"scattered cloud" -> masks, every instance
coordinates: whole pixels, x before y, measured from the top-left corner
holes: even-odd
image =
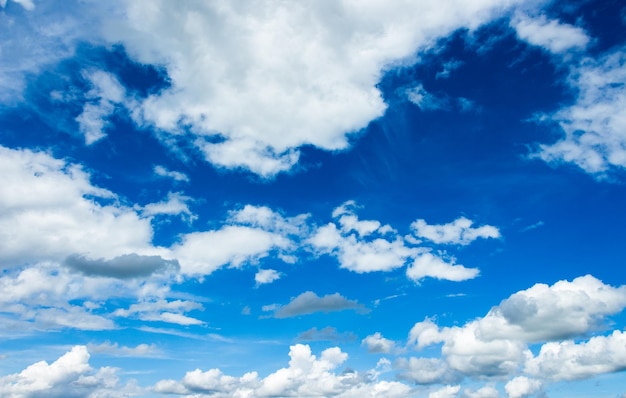
[[[50,364],[44,361],[38,362],[29,366],[21,372],[0,377],[0,392],[3,396],[12,397],[30,397],[41,396],[52,397],[99,396],[121,397],[126,394],[139,392],[130,385],[124,386],[119,383],[118,369],[109,367],[94,369],[88,363],[90,356],[85,346],[76,346]]]
[[[90,145],[107,136],[105,132],[108,124],[106,119],[114,113],[115,107],[120,105],[125,99],[125,89],[120,83],[115,76],[107,72],[100,70],[94,71],[83,71],[83,78],[88,81],[92,87],[85,95],[87,101],[83,107],[82,113],[76,117],[79,127],[80,132],[84,134],[86,144]]]
[[[459,264],[449,263],[431,253],[426,252],[416,257],[412,264],[407,269],[406,274],[408,278],[417,282],[424,278],[428,277],[438,279],[453,281],[462,281],[472,279],[479,275],[479,270],[476,268],[467,268]]]
[[[281,275],[278,271],[271,269],[263,269],[258,271],[255,275],[255,281],[257,285],[268,284],[280,279]]]
[[[122,43],[132,58],[139,63],[165,67],[172,86],[143,100],[134,116],[137,122],[175,135],[188,126],[196,138],[193,142],[209,161],[218,167],[247,169],[263,177],[269,177],[292,168],[299,161],[299,147],[309,145],[325,150],[334,151],[348,148],[350,136],[384,113],[387,106],[377,85],[385,69],[392,65],[412,62],[415,52],[428,47],[439,37],[443,37],[460,28],[473,29],[507,11],[500,1],[488,0],[477,3],[446,2],[435,4],[398,3],[393,6],[379,1],[366,4],[347,2],[332,4],[309,2],[294,4],[266,2],[246,6],[227,4],[173,4],[164,0],[148,7],[142,3],[126,2],[114,24],[104,25],[104,35],[111,43]]]
[[[321,329],[314,327],[299,334],[296,340],[303,341],[351,341],[356,339],[356,335],[351,332],[339,332],[336,328],[328,326]]]
[[[568,281],[560,281],[551,286],[540,284],[514,294],[489,311],[486,316],[469,322],[464,325],[440,328],[430,319],[416,323],[409,333],[408,344],[419,349],[443,342],[441,353],[446,364],[450,369],[464,376],[485,376],[510,375],[525,364],[528,374],[546,378],[573,379],[577,376],[560,376],[556,373],[550,374],[553,359],[557,361],[560,354],[563,359],[570,358],[573,362],[569,365],[570,375],[592,373],[594,358],[600,358],[599,352],[608,352],[610,346],[624,338],[619,332],[607,338],[601,337],[586,344],[576,345],[572,343],[551,343],[566,338],[584,336],[605,326],[603,322],[607,316],[623,310],[626,305],[626,285],[616,288],[605,284],[590,275]],[[611,362],[605,361],[606,371],[614,371],[623,366],[619,349]],[[527,345],[546,341],[544,354],[534,358]],[[568,374],[568,367],[563,367],[563,375]],[[587,355],[575,355],[576,350]],[[545,373],[540,369],[545,365]]]
[[[533,379],[528,378],[524,376],[518,376],[508,382],[505,386],[505,390],[510,398],[518,398],[527,397],[538,392],[541,388],[542,384],[539,380]]]
[[[577,91],[575,102],[571,105],[562,108],[553,114],[538,117],[539,122],[557,122],[563,133],[563,137],[554,144],[541,144],[536,156],[549,163],[572,163],[598,178],[607,178],[609,170],[626,168],[626,110],[626,53],[620,49],[600,57],[583,59],[578,66],[572,68],[568,80],[571,87]]]
[[[185,174],[181,172],[175,171],[171,171],[163,166],[159,165],[155,165],[153,169],[155,174],[159,176],[172,179],[177,182],[188,182],[190,181],[189,177]]]
[[[186,373],[181,381],[169,380],[160,380],[153,388],[154,392],[165,394],[210,394],[215,397],[252,396],[266,397],[273,396],[334,396],[346,398],[368,396],[389,397],[406,397],[411,391],[411,387],[399,382],[377,380],[375,370],[362,374],[355,371],[339,373],[335,370],[346,361],[349,356],[336,347],[323,350],[319,358],[313,355],[308,345],[297,344],[291,346],[289,366],[278,370],[261,379],[256,372],[250,372],[238,377],[224,375],[220,369],[211,369],[204,372],[198,369]]]
[[[518,12],[511,22],[511,25],[515,30],[519,38],[533,45],[542,47],[547,50],[556,54],[563,53],[569,50],[575,49],[582,50],[589,44],[590,38],[582,28],[562,23],[557,20],[548,20],[545,15],[534,18]]]
[[[395,347],[395,342],[391,340],[384,338],[380,332],[377,332],[373,334],[366,337],[362,340],[362,345],[367,347],[368,352],[373,353],[391,353]]]
[[[205,323],[202,321],[183,314],[195,310],[199,310],[203,309],[202,305],[196,302],[179,300],[170,301],[162,300],[157,301],[147,301],[133,304],[127,309],[118,309],[113,312],[113,316],[124,317],[133,317],[145,321],[156,321],[182,325],[200,325]]]
[[[452,244],[467,245],[479,238],[500,238],[500,233],[497,227],[485,225],[475,228],[472,227],[473,222],[465,217],[461,217],[450,223],[439,225],[428,225],[425,220],[419,219],[411,224],[412,231],[417,237],[427,239],[437,244]]]
[[[301,315],[306,315],[318,312],[331,312],[347,310],[355,310],[359,312],[367,312],[367,309],[356,301],[350,300],[337,293],[327,295],[320,297],[313,292],[307,291],[294,298],[287,304],[276,309],[273,317],[280,318],[284,318],[293,317]]]
[[[146,357],[160,355],[161,351],[153,344],[140,344],[134,347],[123,346],[119,346],[118,343],[112,343],[108,341],[100,344],[91,344],[87,345],[87,350],[93,354],[98,354],[123,357]]]

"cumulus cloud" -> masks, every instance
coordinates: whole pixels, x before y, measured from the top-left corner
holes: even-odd
[[[574,103],[561,109],[554,114],[540,116],[539,120],[545,122],[549,121],[556,122],[562,130],[564,136],[555,143],[540,145],[537,156],[547,162],[556,163],[572,163],[589,173],[599,178],[605,178],[610,170],[626,168],[626,52],[618,50],[595,59],[586,58],[570,71],[568,82],[578,93]]]
[[[518,376],[508,382],[505,386],[505,390],[510,398],[520,398],[529,396],[537,392],[541,389],[542,384],[539,380],[533,379],[528,378],[524,376]]]
[[[350,340],[355,340],[356,336],[350,332],[339,332],[336,328],[328,326],[321,329],[314,327],[299,334],[297,339],[303,341],[327,341]]]
[[[621,371],[626,369],[626,333],[617,330],[606,336],[596,336],[584,342],[576,343],[570,340],[558,342],[549,342],[541,346],[539,354],[526,362],[524,371],[535,377],[559,381],[564,380],[572,380],[589,378],[599,374]]]
[[[313,355],[308,345],[297,344],[290,347],[290,359],[288,367],[281,368],[261,379],[256,372],[249,372],[240,377],[227,376],[219,369],[211,369],[204,372],[198,369],[186,373],[181,381],[169,380],[161,380],[153,388],[154,392],[174,394],[210,394],[214,397],[250,397],[333,396],[345,398],[354,398],[366,396],[393,398],[406,397],[411,391],[410,387],[400,382],[381,381],[377,380],[375,371],[361,374],[355,371],[337,373],[336,369],[347,360],[348,356],[337,347],[329,348],[323,351],[319,357]]]
[[[457,386],[445,386],[437,390],[430,393],[428,397],[431,398],[455,398],[460,390],[460,385],[455,385]]]
[[[406,246],[402,238],[387,225],[382,226],[380,222],[373,220],[359,220],[354,211],[355,206],[354,202],[348,201],[333,211],[333,217],[337,219],[336,223],[330,223],[317,229],[307,241],[318,253],[327,253],[337,257],[342,267],[360,273],[378,271],[387,271],[397,268],[402,267],[410,256],[415,253],[415,249]]]
[[[582,28],[562,23],[557,20],[548,20],[544,15],[534,18],[524,14],[518,13],[511,22],[511,25],[515,30],[519,38],[533,45],[542,47],[553,53],[562,53],[572,49],[584,49],[590,41],[590,39]]]
[[[86,275],[111,277],[124,279],[149,276],[153,273],[167,268],[174,269],[178,269],[178,262],[171,260],[165,260],[159,256],[142,256],[135,254],[128,254],[116,257],[110,260],[98,259],[89,259],[80,255],[75,254],[70,256],[65,260],[64,264],[70,268]]]
[[[416,237],[427,239],[437,244],[452,244],[467,245],[479,238],[499,238],[500,234],[498,228],[489,225],[485,225],[475,228],[472,227],[473,222],[465,217],[461,217],[450,223],[439,225],[429,225],[424,219],[419,219],[411,224],[412,230]]]
[[[30,366],[18,373],[0,377],[0,394],[7,397],[34,397],[43,396],[56,398],[67,397],[105,396],[120,397],[132,392],[127,386],[120,385],[116,368],[104,367],[97,369],[92,368],[89,364],[90,356],[85,346],[76,346],[50,364],[44,361],[38,362]]]
[[[394,341],[384,338],[380,332],[377,332],[373,334],[366,337],[362,340],[362,345],[367,347],[368,352],[373,353],[391,353],[395,346]]]
[[[162,66],[167,72],[172,86],[143,100],[136,116],[136,121],[175,134],[187,126],[196,137],[195,144],[204,154],[207,160],[219,167],[244,168],[265,177],[290,169],[299,159],[299,147],[309,145],[331,151],[349,148],[349,136],[383,114],[386,108],[380,91],[376,86],[385,70],[399,64],[414,62],[414,53],[430,46],[435,40],[463,27],[473,29],[501,15],[518,0],[502,1],[459,2],[451,0],[437,3],[389,3],[384,1],[323,3],[311,1],[296,4],[268,1],[252,4],[212,3],[207,4],[159,2],[150,5],[132,1],[123,2],[124,9],[116,9],[115,23],[105,24],[104,35],[111,42],[122,43],[132,58],[140,63]]]
[[[408,278],[417,282],[426,277],[454,281],[460,281],[472,279],[478,276],[479,270],[475,268],[467,268],[459,264],[449,263],[431,253],[427,252],[419,255],[407,269],[406,273]]]
[[[90,257],[110,259],[125,254],[159,255],[165,251],[151,246],[152,230],[149,218],[141,217],[132,209],[119,204],[114,193],[90,184],[89,175],[78,165],[68,163],[44,153],[0,147],[0,184],[3,188],[0,192],[0,258],[9,266],[13,267],[42,260],[51,261],[62,261],[71,254],[82,253]]]
[[[279,318],[285,318],[310,314],[318,312],[325,312],[325,313],[350,309],[362,312],[368,311],[365,307],[357,302],[346,298],[338,293],[331,294],[320,297],[313,292],[307,291],[294,298],[287,304],[278,308],[274,313],[274,317]]]
[[[268,284],[280,279],[281,274],[277,271],[272,269],[263,269],[258,271],[255,275],[255,281],[257,285]]]
[[[527,373],[538,377],[558,379],[572,379],[602,372],[616,371],[623,367],[623,350],[616,349],[613,356],[600,365],[600,359],[624,338],[619,332],[607,337],[594,338],[586,344],[559,342],[562,338],[583,336],[604,326],[606,316],[622,311],[626,304],[626,286],[614,287],[605,284],[590,275],[569,281],[560,281],[551,286],[540,284],[514,294],[489,311],[486,316],[471,321],[462,326],[440,327],[429,318],[415,324],[409,334],[408,343],[418,349],[442,343],[441,352],[443,359],[448,367],[463,376],[483,376],[512,375],[526,363]],[[527,345],[548,340],[538,357],[534,357]],[[573,361],[570,365],[561,367],[562,374],[557,373],[557,363],[568,358]],[[411,369],[405,364],[404,369]]]
[[[454,264],[454,259],[447,261],[432,253],[431,247],[416,247],[422,242],[411,236],[401,237],[395,229],[376,220],[360,220],[355,212],[357,206],[354,201],[347,201],[333,211],[334,221],[316,229],[307,241],[318,254],[329,254],[338,258],[342,268],[361,273],[379,271],[389,271],[404,266],[412,260],[406,272],[408,278],[417,282],[426,277],[454,281],[461,281],[474,278],[480,273],[477,268],[467,268],[459,264]],[[472,220],[461,218],[452,223],[441,225],[429,225],[421,218],[410,225],[416,236],[429,239],[435,243],[453,243],[467,245],[477,238],[500,237],[498,228],[487,225],[476,228],[471,228]]]
[[[394,368],[399,370],[398,378],[419,384],[440,384],[455,381],[455,376],[444,360],[437,358],[421,358],[412,357],[408,358],[400,358],[394,362]]]

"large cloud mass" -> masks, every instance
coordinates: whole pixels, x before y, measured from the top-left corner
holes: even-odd
[[[126,1],[117,21],[106,26],[104,35],[109,41],[122,43],[133,58],[142,63],[164,66],[172,83],[170,87],[145,99],[135,114],[137,121],[174,134],[189,129],[196,137],[195,144],[214,165],[229,168],[244,168],[266,177],[291,168],[299,159],[298,147],[310,145],[326,150],[339,150],[348,148],[348,135],[365,127],[372,120],[382,115],[386,108],[377,84],[386,68],[410,61],[416,52],[429,46],[436,39],[464,27],[472,29],[500,14],[517,1],[480,0],[472,1],[447,0],[438,2],[328,1],[284,2],[271,0],[259,2],[181,2],[159,1]]]

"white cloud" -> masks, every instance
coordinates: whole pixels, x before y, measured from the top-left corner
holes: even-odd
[[[381,226],[380,222],[373,220],[360,221],[354,212],[355,203],[350,201],[338,207],[333,213],[333,217],[337,218],[337,224],[330,223],[317,229],[307,241],[311,246],[321,254],[327,253],[337,257],[342,267],[360,273],[378,271],[387,271],[404,266],[409,257],[415,253],[415,249],[407,247],[404,243],[403,239],[388,226]]]
[[[524,14],[518,13],[511,22],[511,24],[520,39],[524,40],[533,45],[542,47],[553,53],[562,53],[572,49],[584,49],[590,40],[585,31],[581,28],[570,25],[561,23],[557,20],[548,20],[544,15],[534,18]]]
[[[184,235],[181,243],[173,246],[172,252],[179,261],[183,273],[189,275],[207,275],[224,266],[239,267],[248,262],[256,262],[261,258],[268,256],[271,250],[290,247],[290,241],[283,236],[262,230],[245,226],[228,225],[216,230],[201,232],[195,232]]]
[[[478,268],[467,268],[462,265],[447,262],[431,253],[426,252],[417,256],[412,263],[407,269],[406,273],[408,278],[418,282],[422,279],[427,277],[452,281],[462,281],[472,279],[478,276],[479,272]]]
[[[542,388],[542,384],[539,380],[533,379],[528,378],[524,376],[518,376],[508,382],[505,386],[505,390],[510,398],[520,398],[529,396],[537,392]]]
[[[189,177],[185,174],[181,172],[175,171],[171,171],[163,166],[159,165],[155,165],[153,169],[155,174],[162,177],[170,178],[178,182],[190,182]]]
[[[162,300],[157,301],[147,301],[133,304],[127,309],[118,309],[112,313],[114,316],[125,317],[131,317],[146,321],[157,321],[182,325],[200,325],[205,322],[183,314],[186,312],[203,309],[202,305],[196,302],[179,300],[170,301]]]
[[[277,318],[284,318],[310,314],[317,312],[331,312],[351,309],[363,312],[367,311],[363,306],[356,301],[347,299],[338,293],[331,294],[320,297],[313,292],[307,291],[294,298],[286,305],[278,307],[273,315]]]
[[[329,348],[323,351],[319,357],[313,355],[308,345],[297,344],[290,347],[290,357],[289,366],[278,370],[261,379],[256,372],[249,372],[240,377],[224,375],[220,369],[211,369],[204,372],[198,369],[187,373],[180,382],[173,380],[161,380],[152,389],[159,393],[182,394],[209,394],[213,397],[269,397],[334,396],[342,398],[355,398],[367,396],[391,398],[408,396],[411,390],[408,386],[399,382],[377,381],[375,370],[362,375],[355,371],[336,373],[336,369],[347,360],[348,356],[337,347]]]
[[[422,110],[424,111],[447,110],[450,108],[450,100],[446,97],[440,97],[426,91],[421,84],[406,90],[405,93],[408,99]]]
[[[393,3],[374,1],[366,3],[350,1],[323,3],[313,1],[294,3],[268,1],[252,4],[214,3],[173,3],[162,0],[155,3],[125,1],[126,9],[116,11],[118,15],[105,25],[105,36],[113,43],[122,43],[133,58],[141,63],[164,66],[173,86],[147,98],[142,104],[138,121],[175,134],[183,126],[188,126],[198,138],[195,142],[209,161],[220,167],[244,168],[265,177],[287,170],[297,162],[301,145],[311,145],[326,150],[346,149],[349,145],[348,137],[384,113],[386,106],[376,85],[386,69],[399,64],[412,62],[415,52],[428,47],[437,39],[463,27],[472,29],[502,14],[517,1],[482,0],[473,2],[447,1],[435,3]]]
[[[360,220],[355,213],[357,206],[353,201],[348,201],[335,209],[332,214],[336,221],[324,225],[313,232],[306,242],[312,246],[316,254],[329,254],[338,258],[341,267],[359,273],[382,271],[389,271],[406,265],[408,261],[413,260],[406,272],[407,277],[417,282],[426,277],[455,281],[461,281],[475,278],[480,270],[444,261],[441,257],[432,254],[429,247],[412,247],[423,243],[413,236],[401,237],[395,229],[376,220]],[[436,243],[453,243],[466,245],[479,238],[500,237],[498,228],[487,225],[476,228],[471,228],[472,222],[465,218],[460,218],[452,223],[441,225],[429,225],[421,218],[410,225],[416,236],[428,239]]]
[[[368,352],[373,353],[391,353],[395,347],[394,341],[384,338],[380,332],[377,332],[372,335],[365,337],[362,341],[362,345],[367,347]]]
[[[588,378],[601,374],[626,370],[626,332],[616,331],[607,336],[596,336],[584,342],[576,343],[570,340],[558,342],[549,342],[541,346],[539,354],[526,362],[524,371],[535,377],[553,380],[572,380]]]
[[[431,392],[428,397],[431,398],[453,398],[457,396],[457,395],[460,390],[460,385],[455,385],[457,386],[447,386],[443,387],[438,390]]]
[[[464,394],[469,398],[497,398],[500,396],[498,390],[491,386],[484,386],[477,390],[472,390],[468,389],[464,390]]]
[[[409,333],[408,344],[419,349],[441,343],[441,354],[448,367],[464,376],[485,376],[512,375],[525,364],[529,374],[537,376],[558,379],[575,378],[579,375],[619,370],[623,363],[623,353],[616,349],[615,356],[608,359],[599,353],[608,353],[613,344],[618,344],[624,337],[619,333],[615,333],[609,338],[598,337],[587,344],[575,345],[568,343],[545,343],[544,354],[534,358],[527,344],[543,341],[557,341],[564,338],[581,336],[602,327],[606,316],[622,311],[626,304],[626,286],[615,288],[588,275],[569,281],[560,281],[551,286],[538,284],[526,290],[515,293],[495,307],[484,317],[468,322],[464,326],[439,327],[430,319],[416,323]],[[562,368],[563,374],[554,373],[557,361],[573,357],[579,352],[580,363],[574,362]],[[605,362],[599,366],[601,358],[605,358]]]
[[[427,239],[437,244],[454,244],[467,245],[479,238],[499,238],[500,234],[498,228],[490,225],[485,225],[475,228],[472,227],[473,222],[465,217],[461,217],[450,223],[439,225],[428,225],[425,220],[419,219],[412,223],[411,227],[416,237]]]
[[[107,72],[100,70],[93,71],[83,71],[83,77],[90,82],[92,88],[85,95],[86,101],[81,114],[75,119],[79,124],[79,131],[85,135],[85,144],[90,145],[107,136],[105,132],[108,124],[107,119],[115,111],[115,107],[125,101],[125,89],[119,82],[115,76]]]
[[[398,374],[398,378],[420,384],[436,384],[445,383],[453,380],[454,376],[446,362],[438,358],[422,358],[410,357],[409,359],[401,358],[394,363],[394,367],[401,372]]]
[[[540,117],[540,121],[553,121],[559,124],[564,134],[563,138],[553,144],[541,145],[537,156],[547,162],[563,163],[561,162],[573,163],[585,171],[601,178],[605,177],[608,171],[615,168],[620,169],[626,167],[626,67],[626,52],[619,50],[596,59],[587,58],[571,70],[568,82],[578,93],[575,103],[565,107],[553,114]]]
[[[42,260],[63,261],[69,254],[80,253],[91,257],[110,259],[124,254],[133,253],[149,255],[158,255],[165,252],[151,245],[152,229],[149,218],[140,217],[134,210],[117,203],[117,197],[111,192],[92,185],[87,174],[77,164],[70,164],[44,153],[27,150],[17,150],[0,147],[0,184],[3,188],[0,192],[0,258],[9,266],[13,267]],[[112,204],[99,204],[108,202]]]
[[[268,284],[280,279],[281,275],[280,273],[275,270],[271,269],[263,269],[258,271],[255,275],[255,281],[257,285]]]
[[[157,215],[170,215],[175,216],[179,215],[183,218],[191,222],[195,221],[197,217],[189,208],[187,202],[192,201],[192,198],[185,196],[180,193],[174,193],[170,192],[165,200],[155,203],[151,203],[139,208],[141,210],[141,214],[145,217],[151,217]]]
[[[100,354],[123,357],[139,357],[154,356],[160,354],[160,350],[153,344],[140,344],[134,347],[124,346],[119,346],[118,343],[112,343],[108,341],[100,344],[89,344],[87,347],[89,351],[94,354]]]
[[[21,372],[0,377],[0,392],[2,396],[14,398],[23,397],[36,397],[43,396],[55,398],[82,396],[80,397],[94,396],[121,397],[133,392],[129,387],[120,385],[117,373],[117,369],[108,367],[93,369],[89,364],[89,354],[85,346],[76,346],[50,364],[44,361],[38,362],[29,366]]]

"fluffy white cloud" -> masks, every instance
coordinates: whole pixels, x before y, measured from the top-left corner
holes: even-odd
[[[342,267],[358,273],[381,271],[389,271],[406,265],[408,261],[413,260],[406,272],[408,278],[417,282],[426,277],[454,281],[461,281],[475,278],[480,270],[455,264],[453,260],[449,262],[434,254],[430,248],[414,246],[423,243],[411,236],[403,238],[392,227],[375,220],[360,220],[355,212],[357,205],[352,201],[347,201],[332,212],[335,221],[316,229],[307,241],[319,255],[326,253],[337,257]],[[460,218],[452,223],[443,225],[429,225],[421,218],[410,225],[417,236],[429,239],[435,243],[454,243],[466,245],[478,238],[499,237],[499,232],[497,228],[487,225],[476,228],[471,228],[472,222],[465,218]]]
[[[338,293],[331,294],[320,297],[313,292],[307,291],[294,298],[287,304],[283,306],[278,306],[274,314],[275,318],[284,318],[291,317],[319,312],[331,312],[351,309],[363,312],[367,311],[363,306],[356,301],[347,299]]]
[[[460,385],[455,385],[457,386],[446,386],[439,389],[430,393],[428,397],[431,398],[455,398],[460,390]]]
[[[368,352],[373,353],[391,353],[395,346],[394,341],[384,338],[380,332],[377,332],[372,335],[365,337],[362,341],[362,345],[367,347]]]
[[[255,275],[255,282],[259,285],[271,283],[279,279],[280,279],[281,275],[278,271],[271,269],[263,269],[258,271]]]
[[[525,372],[535,377],[553,380],[571,380],[588,378],[600,374],[621,371],[626,369],[626,333],[618,330],[607,336],[596,336],[584,342],[576,343],[570,340],[559,342],[548,342],[542,346],[538,355],[526,362]]]
[[[437,244],[454,244],[467,245],[479,238],[499,238],[500,234],[498,228],[488,225],[484,225],[477,228],[472,227],[473,222],[465,217],[461,217],[450,223],[439,225],[428,225],[425,220],[419,219],[412,223],[411,227],[415,236],[429,240]]]
[[[469,398],[497,398],[500,396],[498,390],[491,386],[484,386],[477,390],[472,390],[468,389],[464,390],[464,394]]]
[[[574,48],[583,49],[586,47],[590,40],[585,31],[581,28],[566,24],[561,23],[557,20],[549,20],[543,15],[535,18],[522,14],[518,13],[511,22],[511,24],[520,39],[524,40],[533,45],[542,47],[553,53],[562,53]]]
[[[456,378],[453,373],[445,361],[438,358],[422,358],[410,357],[409,359],[403,358],[398,359],[394,364],[395,368],[400,371],[398,378],[420,384],[438,384],[452,381]]]
[[[130,253],[157,255],[164,251],[151,246],[152,230],[149,218],[140,216],[132,209],[119,204],[116,196],[111,192],[92,185],[89,180],[89,175],[82,170],[80,166],[56,159],[46,153],[0,147],[0,184],[3,188],[0,192],[0,258],[9,266],[18,266],[42,260],[61,261],[70,254],[79,253],[92,257],[108,259]]]
[[[542,384],[539,380],[533,379],[528,378],[524,376],[518,376],[508,382],[505,386],[505,390],[510,398],[520,398],[529,396],[537,392],[542,388]]]
[[[332,396],[344,398],[354,398],[366,396],[391,398],[408,396],[411,390],[408,386],[400,382],[378,381],[375,376],[375,372],[360,374],[355,371],[336,373],[336,369],[347,360],[348,356],[337,347],[330,348],[323,351],[319,358],[313,355],[308,345],[297,344],[290,347],[290,357],[289,366],[278,370],[261,379],[256,372],[247,373],[241,377],[225,376],[220,369],[213,369],[203,372],[198,369],[187,373],[180,382],[173,380],[161,380],[153,388],[155,392],[177,394],[206,394],[212,397],[271,397]]]
[[[355,202],[349,201],[338,207],[333,213],[333,217],[337,219],[336,223],[330,223],[317,229],[307,241],[318,253],[327,253],[337,257],[342,267],[360,273],[378,271],[388,271],[403,266],[409,257],[417,251],[405,245],[403,239],[387,225],[381,226],[380,222],[373,220],[359,220],[354,212]]]
[[[618,50],[597,59],[586,58],[570,72],[568,82],[578,93],[575,103],[565,107],[551,115],[544,115],[539,119],[545,121],[553,121],[559,124],[564,134],[563,138],[553,144],[540,146],[540,150],[537,155],[546,162],[564,162],[573,163],[587,172],[603,178],[611,168],[626,168],[626,67],[626,52]]]
[[[120,385],[117,373],[117,369],[108,367],[93,369],[89,364],[89,354],[85,346],[75,346],[68,352],[50,364],[44,361],[38,362],[30,366],[18,373],[0,377],[0,394],[6,397],[15,398],[44,396],[49,397],[96,397],[100,396],[115,397],[128,396],[132,391],[125,386]]]
[[[210,162],[223,167],[248,169],[262,176],[271,176],[292,167],[298,160],[298,147],[310,145],[326,150],[346,149],[349,145],[348,136],[384,113],[386,106],[376,85],[387,68],[414,61],[415,52],[429,47],[435,40],[463,27],[472,29],[501,15],[519,1],[509,0],[505,2],[493,0],[468,1],[448,0],[436,3],[371,1],[366,3],[353,1],[286,3],[272,0],[256,3],[175,3],[162,0],[155,2],[126,1],[115,17],[105,25],[104,34],[111,42],[122,43],[133,58],[141,63],[163,66],[167,71],[172,86],[149,97],[142,103],[137,121],[176,134],[182,126],[190,127],[197,138],[195,142]]]
[[[551,359],[560,355],[565,359],[577,350],[589,354],[589,367],[585,368],[583,359],[579,364],[572,363],[571,374],[593,372],[593,352],[607,352],[612,344],[618,344],[623,335],[615,334],[610,338],[598,338],[587,345],[570,347],[567,343],[563,345],[549,343],[545,345],[545,353],[534,359],[527,344],[541,341],[558,340],[569,337],[581,336],[602,326],[606,316],[622,311],[626,304],[626,285],[618,288],[607,285],[589,275],[569,281],[560,281],[551,286],[540,284],[514,294],[489,311],[486,316],[469,322],[464,325],[440,328],[431,319],[416,323],[409,333],[408,343],[419,349],[442,342],[441,353],[448,367],[466,376],[511,375],[526,363],[529,374],[557,378],[566,376],[550,375]],[[610,362],[605,362],[605,372],[619,369],[623,360],[622,353],[617,352]],[[541,372],[541,366],[546,366],[546,372]],[[567,367],[563,367],[564,374],[568,374]]]
[[[268,256],[271,250],[289,247],[290,241],[283,236],[262,230],[245,226],[228,225],[217,230],[202,232],[195,232],[184,235],[181,243],[173,246],[172,250],[175,257],[179,260],[182,273],[190,275],[207,275],[224,266],[238,267],[247,262],[255,262],[264,257]]]
[[[426,277],[454,281],[461,281],[475,278],[479,275],[479,270],[475,268],[467,268],[462,265],[447,262],[431,253],[427,252],[417,256],[412,263],[407,269],[406,273],[408,278],[417,282]]]

